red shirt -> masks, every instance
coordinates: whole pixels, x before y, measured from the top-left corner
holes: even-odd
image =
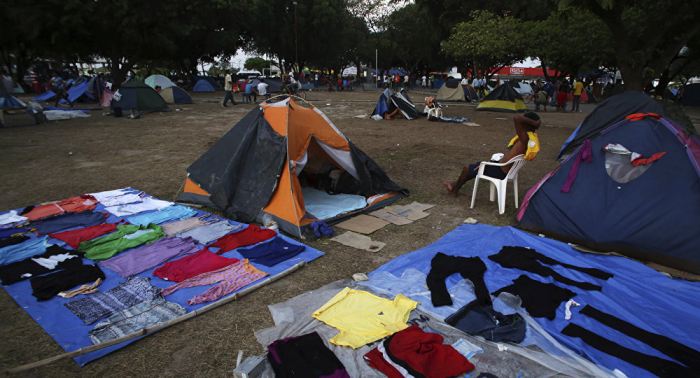
[[[566,104],[568,94],[565,92],[558,92],[557,97],[557,105],[562,105]]]

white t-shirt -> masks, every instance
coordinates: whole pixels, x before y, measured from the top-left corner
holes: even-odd
[[[480,86],[480,80],[475,78],[472,83],[472,86],[476,88]]]
[[[294,75],[293,71],[291,71],[290,70],[289,75],[292,79],[294,79]],[[294,82],[293,80],[292,82]]]
[[[319,78],[318,74],[315,74],[315,80],[318,80]]]
[[[258,94],[262,96],[262,95],[266,95],[267,93],[268,84],[264,83],[265,82],[260,82],[257,87],[258,91]]]

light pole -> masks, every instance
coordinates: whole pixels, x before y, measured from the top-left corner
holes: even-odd
[[[299,71],[298,58],[298,43],[297,22],[297,1],[293,2],[294,6],[294,13],[295,33],[295,52],[296,50],[295,64],[297,68],[297,71]]]

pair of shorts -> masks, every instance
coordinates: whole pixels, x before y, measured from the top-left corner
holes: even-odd
[[[507,173],[502,170],[501,167],[497,166],[487,165],[484,170],[484,175],[501,180],[505,179]],[[478,172],[478,169],[481,163],[480,162],[469,165],[469,178],[475,178]]]

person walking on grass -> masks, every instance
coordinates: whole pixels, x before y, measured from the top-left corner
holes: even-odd
[[[230,100],[233,105],[236,106],[237,104],[234,99],[233,96],[233,83],[231,75],[230,70],[226,70],[225,82],[224,85],[225,93],[225,97],[222,104],[222,107],[227,107],[227,102]]]

